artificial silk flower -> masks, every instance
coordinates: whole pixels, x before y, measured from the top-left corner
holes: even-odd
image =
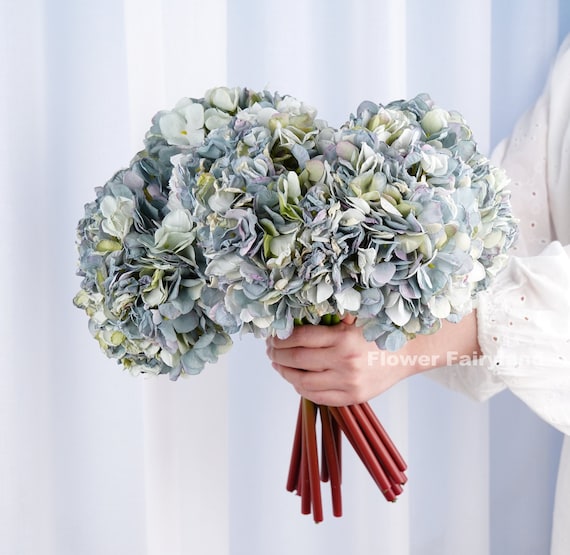
[[[334,324],[349,315],[365,338],[381,349],[396,350],[418,334],[436,333],[444,320],[456,322],[472,310],[478,293],[487,288],[503,265],[518,228],[511,212],[507,176],[479,152],[469,126],[458,112],[443,110],[426,94],[382,105],[365,100],[338,130],[316,117],[316,110],[296,97],[244,88],[216,87],[200,98],[184,98],[171,109],[157,112],[145,136],[144,149],[97,191],[76,228],[81,286],[73,302],[87,314],[89,330],[105,353],[132,373],[165,374],[172,379],[198,373],[230,349],[233,335],[250,333],[258,337],[288,338],[296,325]],[[367,404],[337,408],[318,406],[302,398],[287,487],[302,497],[302,511],[322,520],[315,421],[321,415],[323,478],[331,481],[334,514],[340,517],[340,432],[348,438],[386,498],[392,502],[403,490],[405,464]]]

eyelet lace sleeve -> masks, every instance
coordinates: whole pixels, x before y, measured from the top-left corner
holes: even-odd
[[[565,248],[558,242],[553,242],[538,256],[521,258],[513,257],[488,291],[480,295],[477,315],[479,332],[478,337],[485,364],[494,381],[502,383],[545,420],[566,434],[570,434],[570,246]]]

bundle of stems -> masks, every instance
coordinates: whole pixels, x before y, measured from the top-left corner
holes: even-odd
[[[342,435],[345,435],[387,500],[393,502],[402,491],[407,478],[404,472],[408,466],[368,403],[346,406],[334,407],[316,404],[301,396],[286,487],[288,491],[297,493],[301,498],[301,514],[312,514],[316,524],[323,520],[321,482],[330,482],[333,516],[342,517],[341,477],[342,473]],[[338,314],[328,314],[321,317],[320,325],[336,325],[342,320]],[[320,458],[317,434],[317,421],[319,414],[321,423]],[[295,320],[295,325],[306,325],[305,320]]]
[[[330,482],[333,516],[342,517],[341,477],[342,471],[342,461],[341,436],[345,435],[387,500],[393,502],[402,491],[407,479],[404,472],[407,467],[405,462],[368,403],[339,407],[330,407],[316,404],[302,396],[300,403],[287,482],[287,490],[298,494],[301,498],[301,514],[312,514],[316,523],[323,521],[323,511],[321,491],[321,482]],[[321,423],[321,442],[319,459],[319,443],[317,437],[317,418],[319,414]]]

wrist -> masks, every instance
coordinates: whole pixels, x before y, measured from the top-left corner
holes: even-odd
[[[481,353],[478,341],[476,310],[467,315],[458,323],[443,321],[441,329],[433,334],[417,336],[405,346],[411,353],[410,358],[413,362],[410,375],[437,368],[453,365],[459,360],[476,359]]]

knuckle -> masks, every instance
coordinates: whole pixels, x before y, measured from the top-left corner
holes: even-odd
[[[297,384],[300,388],[304,390],[305,392],[309,390],[310,386],[310,381],[311,375],[307,372],[300,372],[298,375]]]
[[[303,361],[303,350],[298,348],[295,348],[291,349],[289,354],[290,358],[291,366],[295,368],[302,369]]]

